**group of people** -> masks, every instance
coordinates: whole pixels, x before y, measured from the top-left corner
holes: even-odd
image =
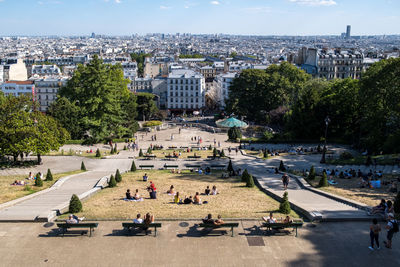
[[[398,232],[399,232],[399,228],[398,221],[394,219],[394,215],[393,213],[389,213],[388,215],[387,213],[387,222],[385,226],[385,228],[387,231],[386,237],[386,241],[384,241],[384,244],[386,248],[391,249],[392,247],[392,240],[394,235]],[[379,235],[382,230],[382,229],[376,218],[374,218],[371,225],[370,226],[370,244],[369,249],[373,251],[375,249],[374,245],[376,244],[376,249],[380,250]]]
[[[225,223],[222,218],[221,215],[218,215],[216,220],[215,221],[212,217],[212,214],[208,214],[205,218],[202,219],[202,221],[205,225],[206,224],[221,225]]]
[[[368,213],[369,215],[380,214],[384,215],[385,218],[387,218],[390,213],[394,214],[394,209],[393,202],[390,200],[381,199],[380,203],[376,206],[372,207],[372,208]]]
[[[292,223],[292,220],[290,216],[288,214],[282,221],[282,217],[279,221],[275,218],[274,217],[272,212],[269,213],[271,214],[267,217],[262,217],[263,220],[268,223]]]
[[[44,178],[42,173],[40,172],[37,173],[35,177],[32,172],[29,172],[28,177],[26,177],[26,180],[36,180],[36,177],[40,177],[41,179],[42,181],[43,179]],[[11,184],[9,185],[16,186],[23,186],[29,184],[29,182],[22,180],[16,180]]]
[[[171,185],[170,189],[166,192],[170,195],[174,195],[174,203],[179,204],[197,204],[199,205],[208,203],[208,201],[202,201],[200,195],[199,191],[193,196],[186,196],[182,199],[179,192],[176,192],[175,194],[173,185]],[[204,192],[204,195],[215,195],[219,194],[219,193],[216,186],[214,185],[211,190],[209,186],[207,186]]]
[[[130,189],[127,189],[126,193],[126,197],[125,200],[141,201],[143,201],[143,198],[140,196],[139,191],[137,188],[135,191],[135,195],[134,193],[133,197],[130,191]]]

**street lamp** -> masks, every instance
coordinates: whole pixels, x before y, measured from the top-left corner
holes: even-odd
[[[326,124],[325,132],[325,136],[324,145],[322,153],[322,157],[320,163],[325,163],[326,161],[325,156],[326,152],[327,138],[327,132],[328,126],[330,122],[330,120],[328,116],[325,119],[325,126]]]

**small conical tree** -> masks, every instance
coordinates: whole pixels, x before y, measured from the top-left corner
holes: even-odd
[[[109,187],[111,188],[116,187],[117,183],[115,178],[113,174],[112,176],[111,174],[109,182]]]
[[[230,173],[234,171],[232,163],[232,162],[230,159],[227,169],[227,171]]]
[[[114,154],[114,149],[115,148],[111,147],[110,154]]]
[[[40,187],[44,186],[43,185],[43,183],[42,179],[41,179],[39,174],[37,174],[36,177],[35,182],[35,186]]]
[[[53,177],[51,172],[49,168],[46,175],[46,181],[53,181]]]
[[[268,158],[268,154],[266,148],[263,153],[263,158],[266,158],[264,159]]]
[[[144,157],[143,152],[141,148],[139,151],[139,157],[143,157],[143,155]]]
[[[241,179],[242,182],[247,182],[248,178],[250,175],[247,170],[248,169],[245,169],[242,174]]]
[[[99,149],[100,148],[97,148],[95,157],[101,158],[99,157],[101,157],[101,153]]]
[[[252,176],[252,175],[249,174],[247,179],[246,182],[246,187],[252,188],[253,186],[254,188],[255,183],[254,185],[254,180]]]
[[[115,146],[114,148],[114,154],[117,154],[118,152],[117,148]]]
[[[76,194],[73,194],[70,200],[69,207],[69,212],[73,214],[76,213],[80,212],[82,209],[82,204],[79,198]]]
[[[319,187],[326,187],[330,184],[328,184],[327,176],[325,172],[323,172],[322,176],[319,182]]]
[[[220,154],[221,159],[223,157],[225,157],[224,149],[221,149]]]
[[[279,170],[281,171],[285,171],[286,169],[282,160],[280,161]]]
[[[81,165],[81,169],[82,171],[86,171],[86,168],[84,162],[82,161]]]
[[[152,149],[149,147],[147,151],[147,154],[152,154]]]
[[[283,214],[290,214],[291,210],[289,201],[288,200],[288,192],[284,192],[282,202],[280,203],[279,212]]]
[[[210,144],[208,148],[208,150],[212,150],[212,145]]]
[[[213,157],[216,157],[218,153],[217,149],[215,147],[213,150]]]
[[[400,190],[397,194],[396,199],[395,197],[394,203],[393,205],[395,214],[399,214],[400,212]]]
[[[131,172],[135,172],[137,169],[135,163],[135,161],[132,161],[132,164],[130,170]]]
[[[314,166],[311,166],[310,171],[307,177],[308,180],[314,180],[316,176],[315,170]]]
[[[122,175],[120,173],[119,169],[116,170],[115,179],[117,183],[120,183],[122,180]]]

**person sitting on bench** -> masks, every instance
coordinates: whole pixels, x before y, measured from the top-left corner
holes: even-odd
[[[192,204],[193,202],[192,196],[188,197],[190,198],[185,197],[184,202],[184,204]]]
[[[67,224],[76,224],[85,219],[85,217],[78,218],[76,215],[70,214],[68,219],[66,221]]]
[[[387,206],[386,203],[385,199],[381,199],[381,201],[379,205],[373,207],[371,211],[368,214],[370,215],[380,213],[384,213],[385,210]]]
[[[205,195],[210,195],[211,190],[210,189],[208,185],[205,190]]]
[[[212,218],[212,214],[208,214],[203,220],[202,218],[203,223],[206,224],[214,224],[214,220]]]
[[[130,192],[130,189],[127,189],[126,195],[126,199],[129,200],[133,199]]]
[[[268,223],[276,223],[276,219],[273,217],[273,213],[271,212],[269,217],[262,217],[263,220]]]
[[[221,225],[225,223],[222,219],[220,214],[219,216],[218,214],[217,219],[218,220],[215,220],[214,224],[217,225]]]
[[[148,179],[147,173],[145,173],[145,175],[143,177],[143,181],[147,181]]]
[[[288,224],[291,223],[292,223],[292,218],[291,220],[290,216],[286,216],[286,217],[283,222],[284,223]]]
[[[141,218],[141,214],[137,214],[137,217],[133,220],[133,224],[134,223],[140,224],[143,223],[143,219]]]
[[[199,192],[195,192],[197,193],[195,194],[193,203],[196,204],[201,205],[202,203],[202,202],[200,198]]]
[[[144,222],[145,226],[143,229],[145,232],[147,236],[148,233],[148,229],[150,224],[154,222],[154,216],[152,215],[149,214],[151,213],[147,213],[145,216],[143,224]]]

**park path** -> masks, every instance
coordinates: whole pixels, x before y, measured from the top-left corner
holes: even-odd
[[[322,220],[367,220],[370,218],[365,211],[345,204],[321,195],[305,189],[298,184],[296,180],[291,179],[287,192],[288,192],[290,202],[312,214],[317,215],[322,215]],[[261,186],[268,191],[278,196],[283,196],[284,192],[281,179],[282,175],[274,173],[275,162],[260,160],[241,155],[233,156],[232,162],[233,162],[235,168],[247,169],[249,173],[256,177]]]
[[[80,174],[72,175],[64,182],[59,187],[55,186],[48,190],[40,193],[34,197],[27,199],[12,206],[0,210],[0,221],[26,221],[45,220],[51,216],[55,211],[68,204],[72,194],[77,194],[78,196],[94,188],[94,187],[100,179],[114,173],[118,169],[122,172],[127,171],[130,167],[132,160],[124,159],[89,159],[85,158],[84,161],[88,171]]]

